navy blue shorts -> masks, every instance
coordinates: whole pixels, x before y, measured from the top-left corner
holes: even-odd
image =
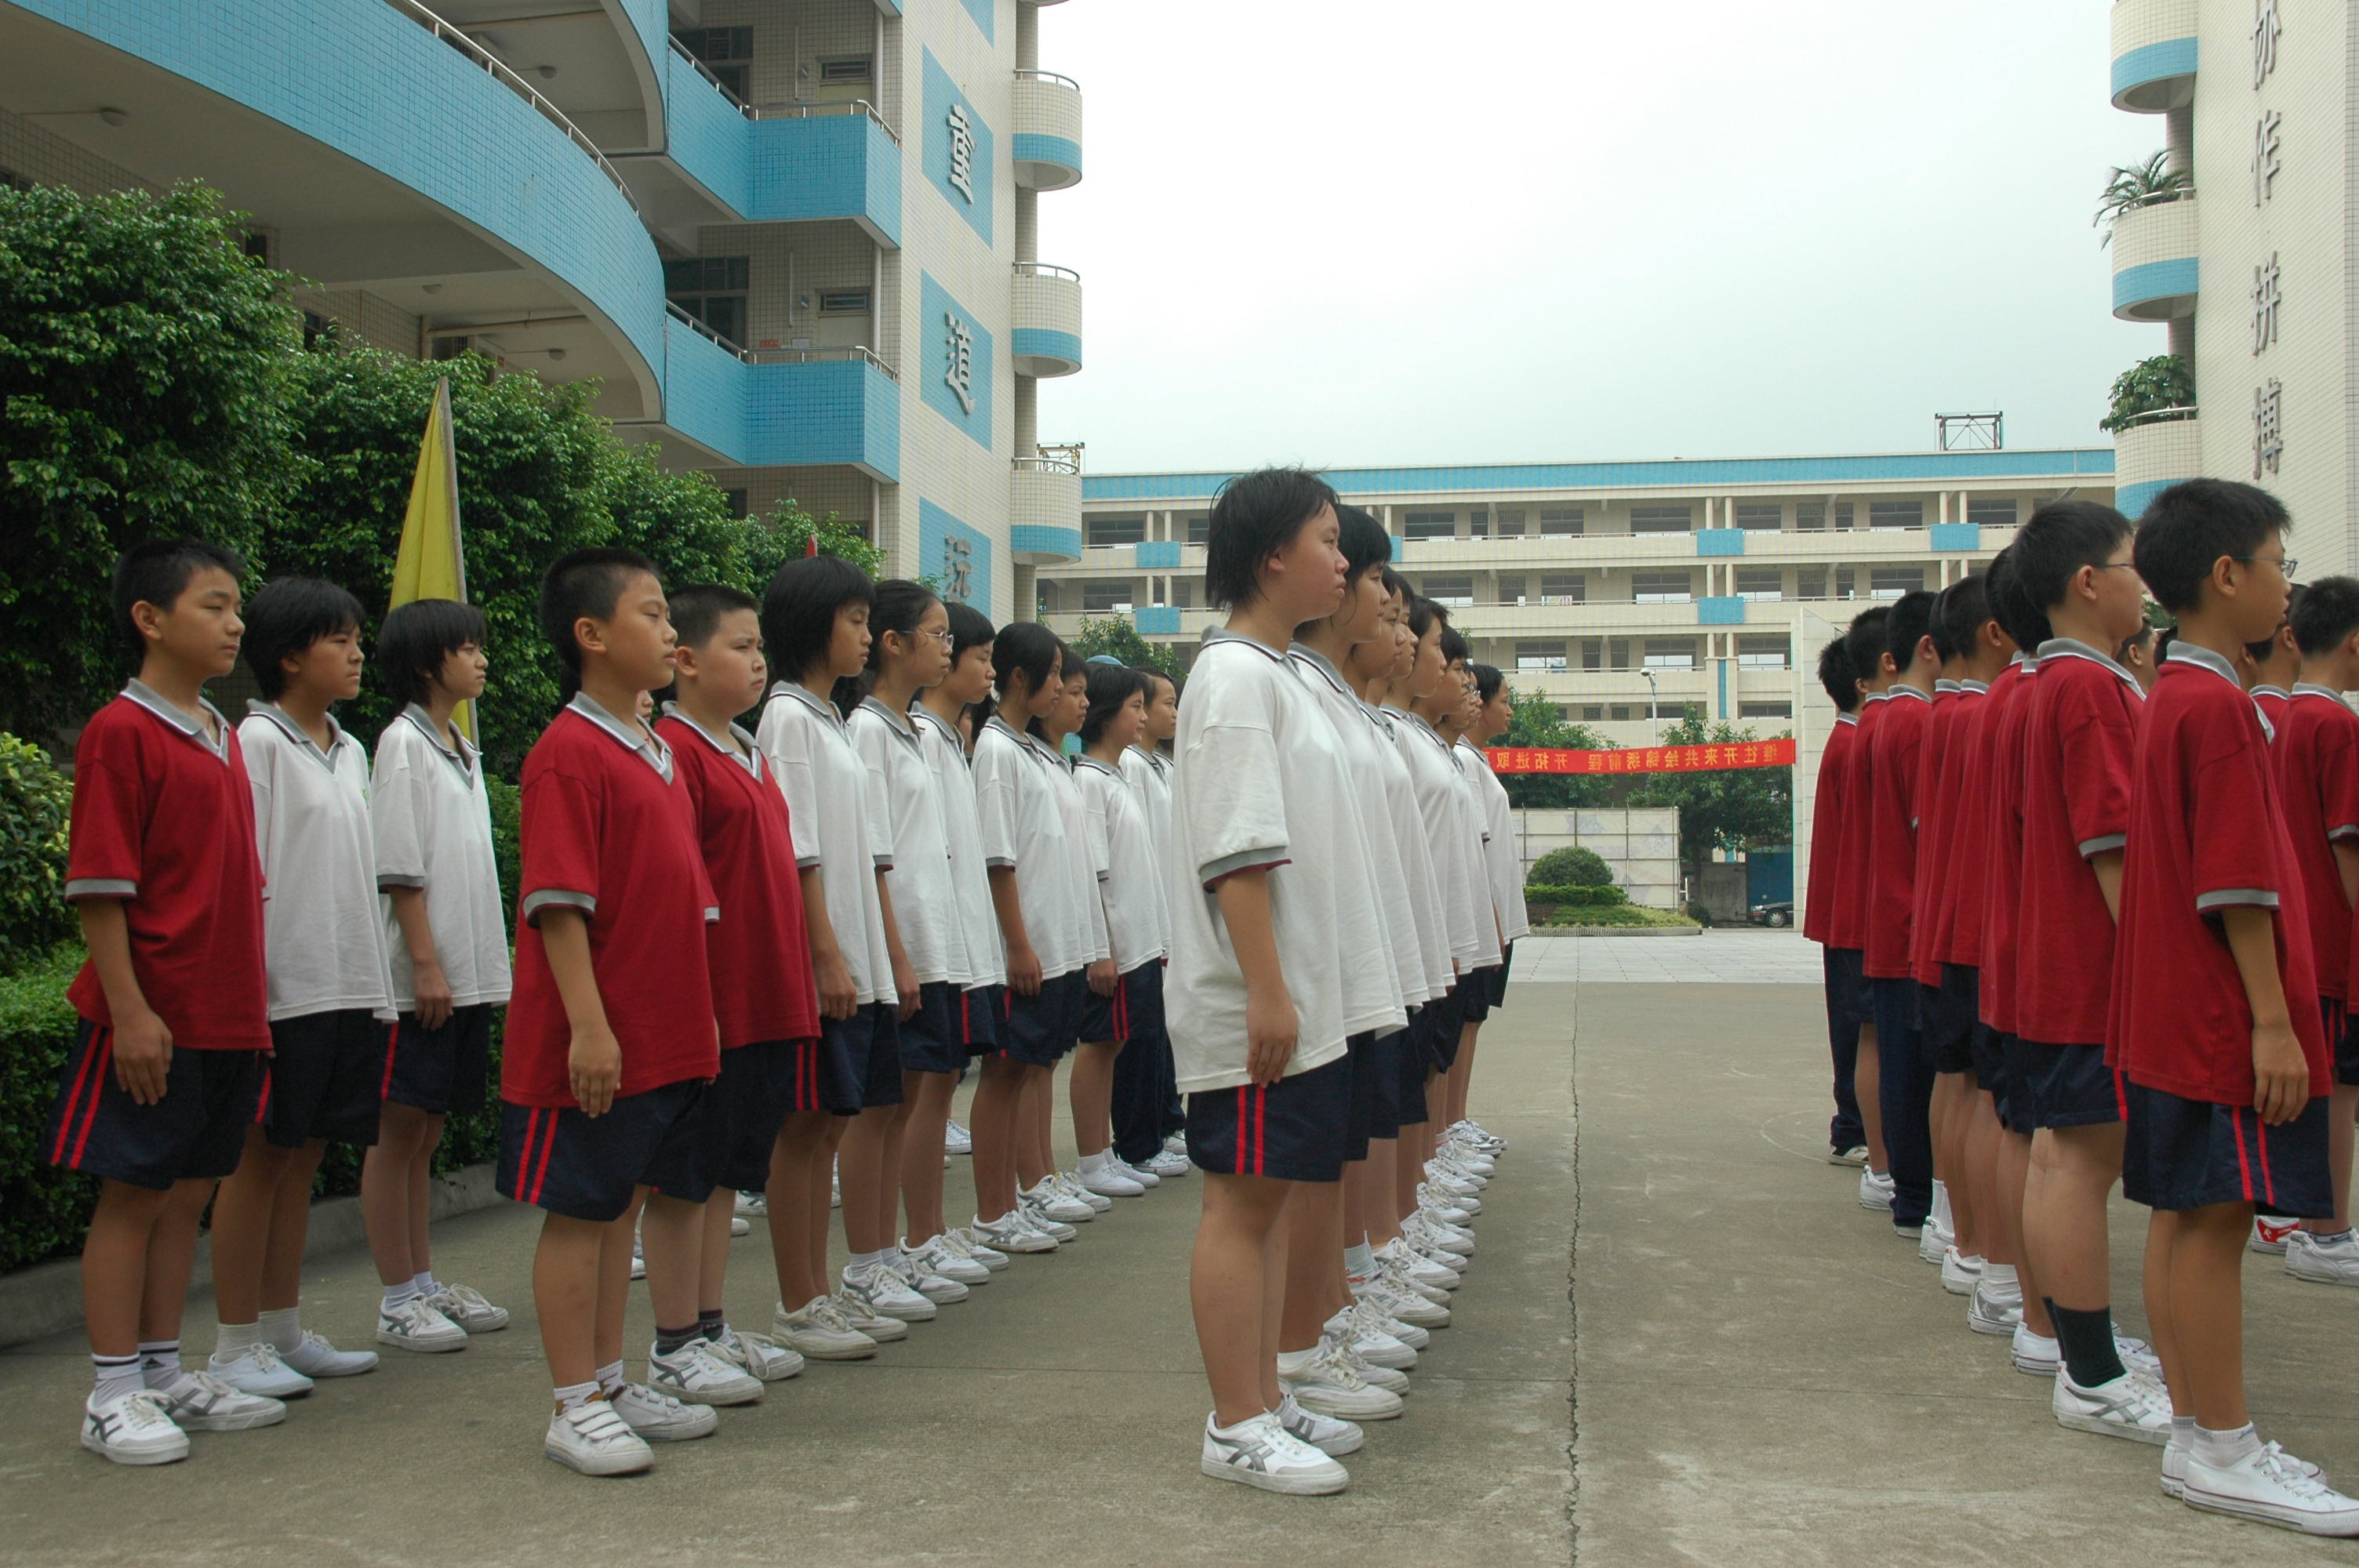
[[[1369,1048],[1366,1071],[1364,1075],[1355,1068],[1353,1086],[1355,1098],[1362,1092],[1364,1082],[1369,1098],[1368,1137],[1378,1140],[1397,1138],[1402,1120],[1403,1063],[1410,1054],[1407,1028],[1374,1038]],[[1420,1081],[1418,1109],[1423,1110],[1422,1086]]]
[[[1461,978],[1458,988],[1461,992],[1461,1024],[1485,1022],[1500,988],[1499,966],[1492,965],[1475,968]]]
[[[1051,1067],[1071,1051],[1077,1042],[1088,988],[1084,970],[1074,970],[1044,981],[1037,994],[1027,997],[1008,989],[999,1041],[1000,1054],[1031,1065]]]
[[[1873,1022],[1873,1010],[1864,972],[1864,951],[1828,946],[1822,949],[1822,968],[1828,1009],[1833,1027],[1842,1028],[1846,1022],[1854,1036],[1858,1028]]]
[[[669,1166],[692,1165],[704,1120],[695,1113],[706,1086],[689,1079],[614,1100],[606,1113],[592,1119],[577,1108],[545,1108],[504,1104],[495,1184],[498,1192],[513,1200],[573,1218],[603,1223],[617,1219],[628,1209],[635,1189]]]
[[[902,1104],[901,1058],[897,1043],[897,1005],[877,1002],[857,1007],[847,1019],[821,1021],[821,1035],[815,1054],[820,1108],[839,1115],[855,1115],[866,1108]],[[793,1109],[810,1108],[799,1099]]]
[[[1986,1024],[1976,1021],[1970,1044],[1972,1065],[1978,1087],[1993,1097],[1995,1111],[2004,1125],[2006,1120],[2008,1081],[2006,1065],[2006,1037],[1994,1031]]]
[[[1446,1073],[1455,1062],[1464,1017],[1465,992],[1473,978],[1469,975],[1454,982],[1443,997],[1429,1001],[1410,1026],[1412,1039],[1426,1065]]]
[[[1493,969],[1494,990],[1490,1006],[1496,1008],[1504,1005],[1515,951],[1515,941],[1506,944],[1501,963]]]
[[[1397,1121],[1394,1131],[1397,1137],[1400,1127],[1423,1124],[1429,1118],[1425,1083],[1433,1067],[1422,1041],[1419,1025],[1425,1012],[1436,1004],[1430,1003],[1411,1016],[1407,1029],[1391,1038],[1398,1042],[1397,1086]]]
[[[1942,983],[1937,988],[1920,988],[1920,1014],[1926,1055],[1935,1074],[1962,1074],[1973,1070],[1973,1039],[1978,1026],[1979,970],[1972,967],[1946,964],[1941,967]]]
[[[2321,1004],[2325,1040],[2333,1069],[2333,1082],[2341,1086],[2359,1086],[2359,1038],[2354,1038],[2349,1023],[2346,1003],[2341,1000],[2321,997]]]
[[[995,1054],[998,1048],[1001,1024],[1006,1013],[1005,985],[993,984],[960,991],[958,1000],[961,1036],[969,1058]]]
[[[1376,1092],[1374,1086],[1376,1074],[1375,1035],[1371,1032],[1350,1036],[1347,1042],[1347,1057],[1351,1070],[1350,1092],[1347,1111],[1344,1159],[1348,1162],[1366,1159],[1376,1115]]]
[[[301,1148],[313,1140],[372,1147],[377,1141],[380,1111],[391,1066],[392,1026],[375,1020],[367,1009],[352,1009],[311,1014],[269,1023],[275,1051],[266,1065],[259,1118],[266,1140],[275,1147]]]
[[[174,1049],[167,1070],[165,1094],[152,1105],[140,1106],[121,1087],[114,1071],[114,1030],[84,1019],[79,1022],[76,1045],[63,1063],[55,1101],[39,1146],[40,1156],[52,1166],[154,1190],[166,1190],[182,1179],[217,1179],[233,1173],[240,1162],[247,1128],[255,1123],[264,1072],[263,1052]]]
[[[1267,1087],[1247,1085],[1189,1095],[1186,1141],[1190,1161],[1207,1172],[1313,1182],[1338,1182],[1345,1161],[1351,1109],[1352,1060],[1348,1054],[1312,1070],[1285,1077]]]
[[[956,1074],[963,1069],[968,1054],[961,1016],[967,994],[945,981],[921,983],[918,1011],[904,1019],[896,1015],[900,1067],[906,1072]]]
[[[2050,1129],[2110,1124],[2123,1119],[2113,1072],[2105,1065],[2103,1044],[2049,1044],[2010,1036],[2007,1062],[2011,1098],[2018,1098],[2029,1129]]]
[[[2192,1100],[2121,1080],[2119,1087],[2126,1113],[2123,1191],[2129,1199],[2158,1210],[2180,1212],[2222,1204],[2241,1204],[2288,1217],[2327,1219],[2334,1214],[2328,1152],[2329,1096],[2312,1097],[2292,1122],[2267,1127],[2253,1108]]]
[[[668,1138],[642,1179],[644,1184],[670,1197],[701,1204],[715,1190],[766,1191],[773,1153],[784,1118],[794,1106],[799,1079],[810,1061],[810,1041],[753,1043],[722,1051],[719,1072],[674,1137]]]
[[[453,1010],[441,1026],[429,1031],[419,1023],[416,1013],[402,1013],[394,1026],[382,1098],[435,1115],[472,1115],[487,1104],[492,1004],[477,1004]]]
[[[1102,998],[1084,985],[1082,1018],[1076,1033],[1082,1042],[1125,1044],[1134,1038],[1151,1038],[1163,1030],[1162,980],[1163,966],[1158,962],[1144,962],[1118,978],[1114,995]]]

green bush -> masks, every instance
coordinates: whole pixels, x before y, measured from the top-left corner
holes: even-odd
[[[60,1173],[45,1162],[40,1144],[56,1093],[59,1076],[73,1047],[78,1020],[64,993],[82,960],[80,947],[66,944],[13,972],[0,974],[0,1272],[77,1250],[99,1185],[93,1178]]]
[[[0,967],[27,962],[72,935],[74,921],[62,900],[71,785],[39,747],[12,735],[0,732]]]
[[[513,934],[516,925],[515,903],[520,880],[520,786],[504,780],[487,777],[486,784],[492,823],[497,876],[502,892],[506,929]]]
[[[1569,884],[1532,884],[1526,889],[1527,905],[1557,906],[1605,907],[1626,905],[1629,898],[1623,889],[1609,883],[1597,886]]]
[[[1593,850],[1573,845],[1547,852],[1532,864],[1527,875],[1527,886],[1557,885],[1594,886],[1610,885],[1614,880],[1607,863]]]
[[[1571,905],[1562,906],[1552,912],[1543,925],[1612,927],[1644,927],[1672,923],[1656,918],[1656,913],[1625,905],[1617,906]]]

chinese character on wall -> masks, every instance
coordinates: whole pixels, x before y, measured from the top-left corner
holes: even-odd
[[[974,200],[972,180],[975,140],[971,124],[962,104],[952,103],[945,117],[949,129],[951,156],[949,181],[971,204]]]
[[[944,538],[942,568],[947,597],[956,601],[965,603],[971,594],[973,564],[972,543],[965,538],[951,536]]]
[[[973,415],[975,406],[972,386],[973,366],[973,334],[965,321],[955,312],[944,312],[948,330],[947,358],[944,378],[966,414]]]
[[[2256,356],[2277,341],[2278,311],[2280,300],[2280,271],[2277,254],[2273,253],[2265,264],[2256,265],[2250,296],[2251,305],[2252,351]]]
[[[2273,183],[2280,170],[2282,113],[2267,110],[2256,118],[2251,163],[2255,206],[2262,206],[2273,194]]]
[[[2277,0],[2256,0],[2256,20],[2250,33],[2253,67],[2253,85],[2256,90],[2262,86],[2277,63],[2277,45],[2282,30]]]
[[[2283,445],[2281,420],[2281,382],[2272,377],[2256,390],[2253,416],[2254,431],[2254,479],[2257,482],[2266,474],[2273,476],[2278,473]]]

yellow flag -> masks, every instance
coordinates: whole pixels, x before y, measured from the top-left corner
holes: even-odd
[[[423,598],[466,601],[463,549],[461,536],[456,466],[448,380],[439,380],[408,498],[393,577],[389,610]],[[477,735],[471,703],[461,704],[452,719],[473,740]]]

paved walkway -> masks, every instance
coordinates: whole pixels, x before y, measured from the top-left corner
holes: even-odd
[[[1514,971],[1516,979],[1593,983],[1743,983],[1821,985],[1820,947],[1789,930],[1736,928],[1707,930],[1694,935],[1536,937],[1518,943]]]

